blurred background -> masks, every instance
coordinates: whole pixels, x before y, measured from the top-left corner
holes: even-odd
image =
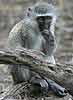
[[[59,14],[56,26],[56,30],[55,34],[56,34],[57,45],[57,49],[55,55],[56,60],[60,61],[62,63],[71,63],[69,64],[73,63],[72,56],[73,58],[73,0],[45,0],[45,2],[47,2],[51,3],[57,7]],[[0,48],[3,48],[6,42],[8,35],[10,31],[16,23],[23,19],[25,15],[25,11],[27,8],[28,7],[39,1],[40,0],[0,0]]]

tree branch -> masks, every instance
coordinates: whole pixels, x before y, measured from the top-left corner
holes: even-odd
[[[69,91],[73,96],[73,66],[69,66],[65,65],[57,64],[56,65],[50,64],[49,63],[45,61],[45,57],[46,57],[43,53],[33,50],[22,49],[18,49],[15,51],[6,51],[4,50],[0,51],[0,64],[19,64],[26,65],[30,68],[29,69],[38,73],[43,77],[44,76],[53,80],[64,87],[69,90]]]

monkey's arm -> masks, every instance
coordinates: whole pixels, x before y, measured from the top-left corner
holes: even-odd
[[[51,32],[48,37],[48,41],[47,39],[46,41],[48,45],[47,46],[48,50],[48,54],[49,56],[53,55],[56,47],[56,40],[54,34],[53,36]]]
[[[18,47],[22,47],[22,23],[23,25],[22,20],[21,22],[17,23],[13,28],[9,34],[9,35],[6,46],[5,45],[5,49],[10,50],[14,50]]]
[[[46,55],[45,60],[49,62],[49,63],[56,64],[55,62],[54,55],[55,50],[56,46],[55,36],[51,33],[44,32],[46,33],[43,33],[44,40],[45,40],[43,44],[43,51],[45,55]]]
[[[50,33],[46,32],[43,32],[42,34],[44,38],[45,41],[43,46],[44,52],[47,56],[52,56],[54,52],[56,47],[56,42],[54,34],[53,36],[51,32]]]

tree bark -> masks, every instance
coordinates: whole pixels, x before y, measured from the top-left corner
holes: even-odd
[[[47,93],[50,95],[46,96],[30,96],[30,92],[31,90],[30,89],[32,88],[31,84],[29,84],[26,82],[19,84],[13,86],[9,88],[0,96],[0,100],[68,100],[72,100],[72,96],[68,94],[64,97],[61,98],[54,95],[55,94],[51,94]],[[25,99],[23,99],[23,98],[24,98]]]
[[[24,64],[28,66],[30,70],[31,70],[40,74],[40,76],[44,77],[42,76],[44,76],[53,80],[59,84],[60,85],[64,87],[68,90],[71,95],[73,95],[73,67],[72,65],[60,64],[52,65],[54,64],[49,64],[49,63],[45,61],[45,58],[46,56],[40,52],[38,52],[34,50],[20,49],[15,50],[17,51],[4,51],[6,50],[0,51],[0,64],[20,64],[24,65]]]

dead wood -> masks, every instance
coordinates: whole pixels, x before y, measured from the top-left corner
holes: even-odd
[[[45,61],[45,58],[46,56],[40,52],[38,52],[34,50],[20,49],[15,50],[17,51],[6,51],[4,50],[0,51],[0,64],[20,64],[27,65],[30,69],[30,70],[34,71],[38,73],[43,77],[44,76],[53,80],[62,86],[69,90],[70,94],[73,95],[73,66],[71,65],[55,64],[57,65],[49,64],[49,63]]]

